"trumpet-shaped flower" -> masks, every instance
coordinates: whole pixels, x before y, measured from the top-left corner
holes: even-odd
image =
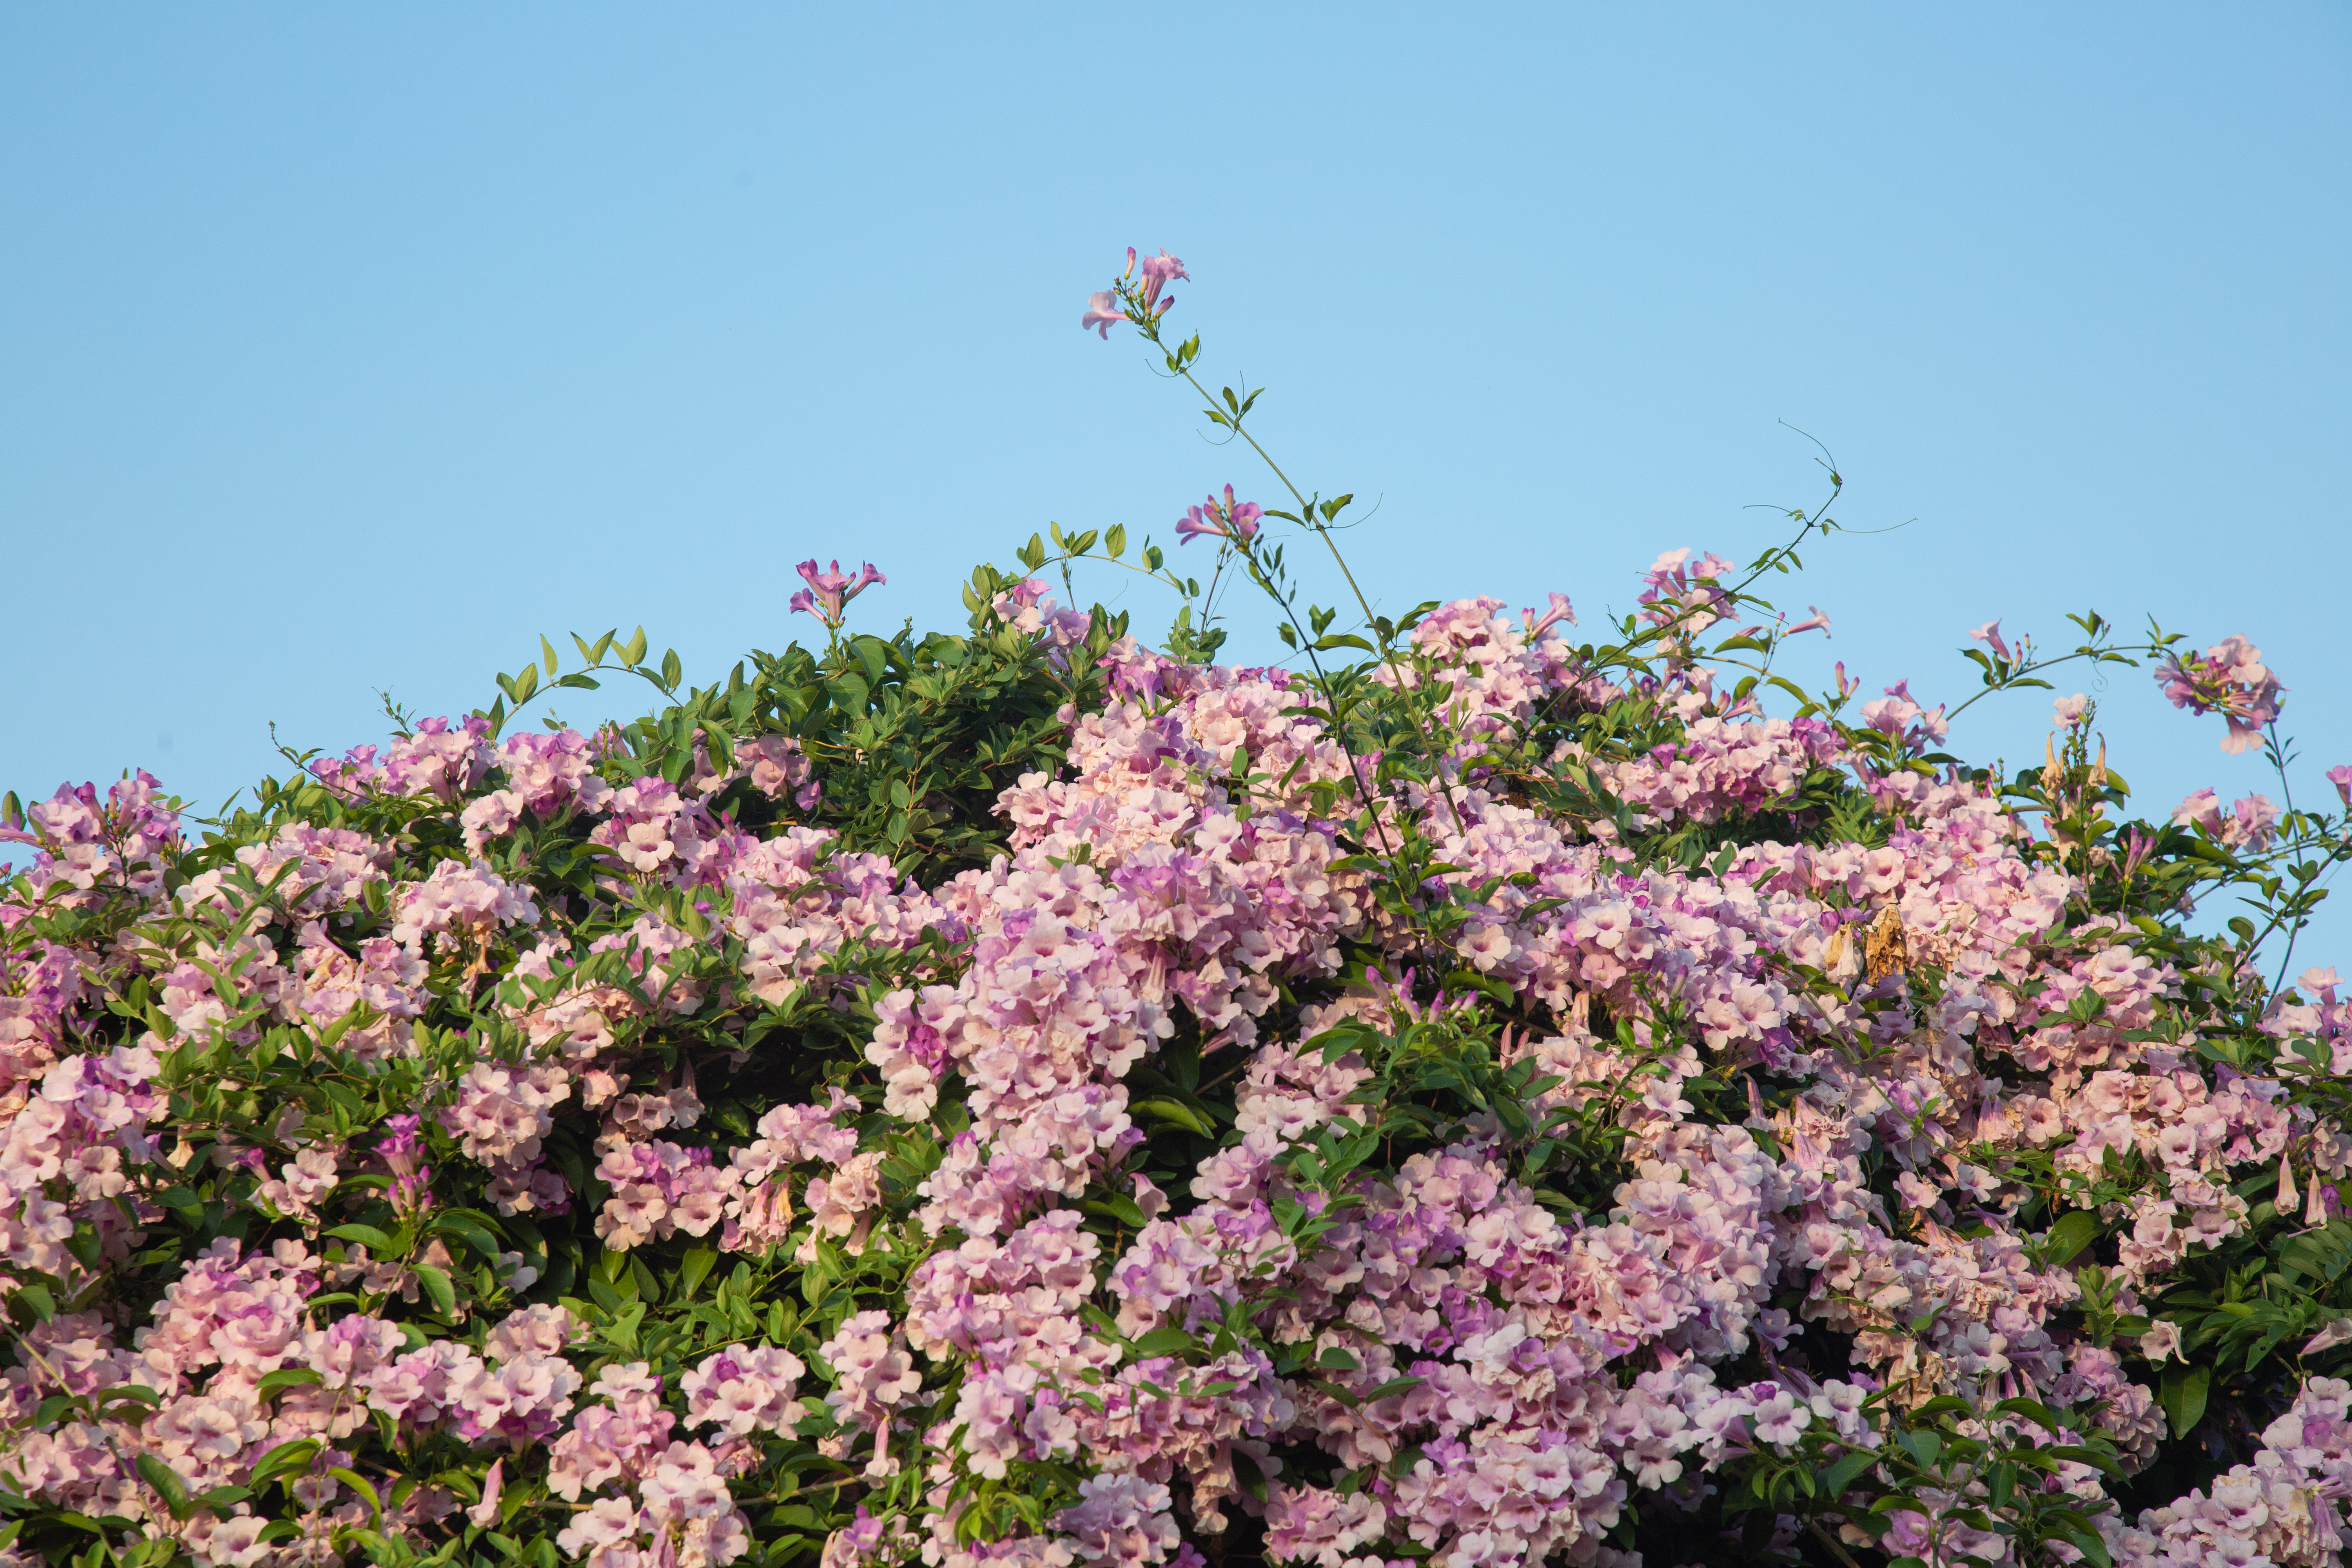
[[[2198,714],[2221,711],[2229,728],[2221,746],[2225,752],[2242,752],[2260,743],[2260,731],[2276,718],[2286,689],[2262,661],[2261,651],[2242,636],[2231,636],[2200,656],[2168,655],[2153,675],[2173,705]]]
[[[1233,487],[1227,485],[1222,501],[1213,492],[1202,505],[1192,507],[1175,527],[1181,542],[1206,535],[1242,542],[1249,540],[1257,532],[1264,510],[1255,502],[1236,502]]]
[[[1172,298],[1163,302],[1160,299],[1161,290],[1168,283],[1180,279],[1189,281],[1190,276],[1180,259],[1171,255],[1163,248],[1158,256],[1142,258],[1140,268],[1143,279],[1141,292],[1148,312],[1154,316],[1163,314],[1174,302]]]
[[[1118,304],[1114,291],[1103,290],[1089,295],[1087,309],[1082,317],[1082,330],[1097,329],[1101,338],[1107,341],[1109,326],[1127,320],[1124,309]]]
[[[797,570],[809,586],[793,595],[789,607],[793,612],[813,614],[829,628],[837,628],[844,621],[846,605],[867,587],[887,583],[887,578],[869,563],[864,563],[855,578],[843,574],[836,559],[826,571],[820,572],[814,558],[799,563]]]

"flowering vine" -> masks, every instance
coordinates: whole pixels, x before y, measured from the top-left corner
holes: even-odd
[[[1757,595],[1832,520],[1842,480],[1756,561],[1672,549],[1642,573],[1633,612],[1584,632],[1565,592],[1513,616],[1494,597],[1374,613],[1335,536],[1352,497],[1300,489],[1268,458],[1265,501],[1225,485],[1174,525],[1206,584],[1120,527],[1044,533],[971,577],[962,633],[849,634],[846,606],[883,574],[799,568],[826,647],[757,654],[702,688],[638,633],[541,647],[487,707],[332,757],[299,752],[243,811],[202,820],[144,775],[0,805],[0,835],[29,854],[0,900],[0,1307],[8,1316],[0,1563],[892,1566],[1583,1563],[2335,1563],[2352,1492],[2352,994],[2292,950],[2351,847],[2352,764],[2327,773],[2345,814],[2295,805],[2280,679],[2241,637],[2193,656],[2085,613],[2072,647],[1977,629],[1978,692],[1957,704],[1847,675],[1814,694],[1774,668],[1786,638],[1830,628]],[[1967,703],[2130,662],[2277,772],[2277,789],[2137,815],[2084,695],[2056,696],[2044,758],[2004,777],[1941,749]],[[1162,334],[1184,264],[1162,250],[1090,299],[1085,328],[1127,327],[1251,451],[1258,395],[1202,382],[1200,340]],[[594,732],[518,726],[540,695],[620,673],[656,689],[653,712]],[[1094,571],[1141,573],[1179,604],[1158,648],[1075,588]],[[1237,593],[1269,604],[1290,663],[1250,669],[1213,662]],[[2245,910],[2212,931],[2193,912],[2229,895]],[[1296,542],[1340,590],[1318,605]]]

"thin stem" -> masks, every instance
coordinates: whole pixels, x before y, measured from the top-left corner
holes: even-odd
[[[1237,410],[1229,426],[1251,446],[1296,500],[1301,515],[1323,537],[1359,602],[1368,627],[1381,639],[1383,661],[1397,679],[1399,691],[1406,689],[1403,673],[1397,666],[1391,639],[1381,631],[1367,601],[1325,527],[1314,522],[1311,502],[1258,442],[1242,426]],[[1260,565],[1248,540],[1236,538],[1229,542],[1250,568],[1253,576],[1284,611],[1295,631],[1301,633],[1302,647],[1329,703],[1331,681],[1316,656],[1311,631],[1299,626],[1299,618],[1288,597],[1275,587],[1272,577]],[[1380,816],[1379,803],[1371,784],[1361,774],[1362,764],[1334,710],[1330,731],[1349,761],[1351,777],[1362,796],[1370,821],[1392,863],[1396,854]],[[1167,353],[1160,333],[1159,320],[1139,300],[1130,300],[1130,317],[1148,341]],[[1187,367],[1177,365],[1177,372],[1204,400],[1213,404],[1213,398]],[[1441,771],[1440,784],[1458,826],[1466,826]]]
[[[1315,521],[1311,503],[1253,436],[1244,428],[1239,416],[1234,417],[1229,426],[1256,452],[1293,497],[1304,520],[1323,540],[1358,601],[1367,626],[1374,626],[1376,619],[1365,596],[1330,534],[1328,524]],[[1212,405],[1215,401],[1188,368],[1179,373]]]
[[[2010,689],[2024,678],[2071,661],[2085,658],[2105,658],[2112,649],[2086,646],[2066,654],[2046,659],[2031,661],[2013,669],[2009,676],[1971,696],[1947,714],[1948,722],[1983,698]]]
[[[1393,639],[1381,627],[1369,602],[1332,537],[1327,523],[1316,520],[1314,506],[1241,423],[1242,416],[1235,413],[1228,426],[1250,445],[1292,495],[1298,507],[1300,519],[1321,537],[1359,604],[1365,626],[1381,643],[1381,659],[1396,680],[1400,695],[1407,689],[1404,672],[1398,665]],[[1312,634],[1299,626],[1294,606],[1277,595],[1276,599],[1302,637],[1302,647],[1328,694],[1328,681],[1307,640]],[[1468,825],[1441,765],[1438,784],[1458,829],[1466,830]],[[1214,400],[1188,368],[1178,372],[1203,399],[1213,405]],[[1147,326],[1147,336],[1159,345],[1156,319]],[[1269,581],[1261,571],[1258,574],[1263,584]]]
[[[1859,1568],[1859,1564],[1840,1542],[1835,1539],[1817,1519],[1809,1519],[1807,1522],[1810,1530],[1836,1557],[1847,1568]]]

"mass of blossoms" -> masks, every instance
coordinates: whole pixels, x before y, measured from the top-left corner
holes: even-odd
[[[2038,689],[2055,698],[2042,759],[2004,775],[1944,751],[1954,706],[1901,679],[1809,691],[1774,667],[1787,639],[1829,631],[1752,591],[1794,558],[1668,551],[1642,575],[1631,615],[1582,628],[1568,593],[1343,612],[1312,603],[1308,577],[1354,592],[1332,531],[1349,499],[1297,491],[1268,461],[1274,489],[1186,507],[1169,549],[1058,527],[971,576],[967,630],[880,637],[845,629],[879,571],[803,563],[787,605],[825,633],[697,688],[639,633],[541,648],[488,708],[290,763],[216,819],[195,816],[145,773],[0,806],[16,867],[0,895],[0,1564],[934,1568],[1483,1568],[1506,1565],[2335,1564],[2352,1531],[2352,984],[2294,951],[2351,842],[2352,764],[2294,797],[2280,681],[2242,636],[2198,655],[2084,614],[2067,648],[1979,627],[1968,702]],[[2083,698],[2053,677],[2134,663],[2275,773],[2277,792],[2136,808]],[[1217,437],[1255,449],[1255,394],[1199,383],[1200,341],[1164,335],[1184,264],[1162,250],[1091,298],[1084,326],[1123,332],[1205,401]],[[1063,604],[1078,573],[1141,573],[1181,603],[1157,647],[1112,613]],[[649,681],[653,712],[584,731],[524,711],[604,677]],[[1265,668],[1216,663],[1233,602],[1265,604],[1290,658]],[[1790,514],[1796,542],[1836,528],[1824,507]]]

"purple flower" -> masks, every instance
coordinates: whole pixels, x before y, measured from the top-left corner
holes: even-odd
[[[431,1204],[430,1185],[433,1169],[421,1163],[422,1144],[418,1133],[422,1118],[415,1114],[401,1114],[387,1118],[384,1123],[390,1133],[377,1143],[377,1153],[386,1161],[394,1180],[389,1195],[396,1211],[404,1215],[420,1211]]]
[[[1181,543],[1194,537],[1208,536],[1244,541],[1252,538],[1257,531],[1264,509],[1255,503],[1235,501],[1233,487],[1227,485],[1222,504],[1213,492],[1202,505],[1192,507],[1175,527]]]
[[[1082,318],[1082,329],[1097,328],[1100,337],[1107,341],[1108,325],[1127,320],[1124,310],[1119,306],[1112,290],[1096,291],[1089,296],[1087,310]]]
[[[420,1147],[417,1134],[422,1117],[415,1114],[400,1114],[388,1117],[383,1124],[390,1133],[379,1142],[377,1151],[387,1162],[396,1174],[413,1173],[416,1167],[416,1157]]]
[[[1539,637],[1551,626],[1563,620],[1571,625],[1575,624],[1575,616],[1568,595],[1553,592],[1549,595],[1549,608],[1540,615],[1532,607],[1522,610],[1527,637],[1531,641]]]
[[[1808,605],[1811,613],[1810,617],[1786,628],[1781,636],[1790,637],[1819,628],[1827,637],[1831,622],[1830,617],[1816,606]]]
[[[2242,636],[2231,636],[2199,656],[2168,655],[2153,675],[2171,702],[2196,714],[2218,711],[2223,714],[2229,728],[2221,748],[2234,754],[2259,744],[2261,730],[2277,717],[2284,687],[2262,662],[2260,650]]]
[[[2335,785],[2340,796],[2347,807],[2352,807],[2352,764],[2343,764],[2328,770],[2325,776]]]
[[[488,1529],[496,1525],[501,1518],[502,1474],[503,1458],[494,1461],[481,1486],[480,1501],[467,1510],[468,1520],[478,1528]]]
[[[869,586],[887,583],[887,578],[867,562],[854,579],[842,574],[838,561],[832,562],[828,571],[819,572],[814,558],[800,563],[797,569],[809,586],[793,596],[789,607],[794,612],[814,614],[830,628],[836,628],[842,624],[846,604]]]
[[[1172,298],[1164,303],[1160,302],[1160,295],[1163,286],[1175,279],[1192,280],[1180,259],[1163,250],[1158,256],[1144,258],[1140,263],[1143,279],[1142,295],[1149,313],[1154,316],[1164,313],[1173,303]]]
[[[1972,630],[1969,634],[1971,640],[1988,643],[1997,658],[2004,661],[2012,660],[2016,656],[2000,634],[2000,618],[1995,618]]]
[[[2258,852],[2267,847],[2274,838],[2281,814],[2278,807],[2265,796],[2256,794],[2233,802],[2232,820],[2225,829],[2225,839],[2233,837]]]

